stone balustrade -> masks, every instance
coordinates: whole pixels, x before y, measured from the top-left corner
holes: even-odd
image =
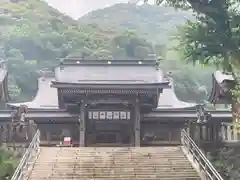
[[[222,123],[221,128],[221,136],[223,141],[226,142],[240,142],[240,126],[232,123]]]

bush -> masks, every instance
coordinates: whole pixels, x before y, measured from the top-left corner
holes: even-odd
[[[15,169],[17,165],[17,160],[13,153],[11,151],[7,151],[2,149],[1,151],[0,149],[0,178],[1,180],[10,179],[13,174]]]

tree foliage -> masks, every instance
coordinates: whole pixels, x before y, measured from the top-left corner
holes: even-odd
[[[4,180],[5,179],[10,179],[14,172],[15,167],[16,169],[17,161],[18,161],[16,157],[14,156],[12,152],[1,149],[0,150],[0,179]]]
[[[157,44],[164,44],[168,42],[169,35],[171,34],[177,25],[181,25],[185,23],[186,19],[194,19],[191,12],[183,11],[175,11],[175,9],[171,7],[160,7],[153,5],[146,4],[139,6],[134,5],[136,4],[126,3],[120,3],[109,7],[91,12],[78,19],[80,23],[89,24],[94,24],[99,26],[103,28],[108,28],[115,29],[119,31],[124,31],[127,29],[129,29],[137,32],[138,35],[151,41]]]
[[[180,38],[181,42],[180,45],[183,49],[184,54],[187,60],[191,59],[190,60],[194,62],[198,61],[203,64],[211,63],[227,71],[231,72],[235,76],[237,76],[236,69],[239,65],[240,45],[240,30],[239,26],[240,18],[239,10],[238,10],[240,3],[234,0],[180,0],[166,0],[167,4],[177,8],[192,10],[195,14],[197,21],[195,22],[188,21],[185,26],[181,30]],[[159,0],[158,3],[163,2]]]
[[[179,49],[182,50],[185,60],[195,63],[198,62],[202,64],[211,64],[224,71],[232,74],[235,80],[236,84],[233,90],[233,99],[232,108],[234,120],[238,120],[240,114],[239,110],[240,98],[240,85],[239,73],[240,51],[240,13],[239,8],[240,2],[237,0],[166,0],[165,2],[173,7],[187,10],[191,10],[194,12],[197,21],[193,22],[189,21],[181,28],[179,37],[180,43]],[[228,157],[224,159],[226,165],[220,167],[223,176],[226,172],[228,173],[226,179],[234,179],[239,178],[239,171],[235,170],[240,168],[236,161],[227,161],[232,158]],[[158,0],[158,4],[162,2],[162,0]],[[235,155],[233,159],[237,159]],[[219,162],[215,164],[219,166]]]
[[[10,89],[12,97],[33,97],[36,91],[37,85],[38,70],[43,68],[56,66],[59,63],[54,59],[70,56],[82,56],[84,53],[93,58],[102,59],[104,58],[117,59],[121,58],[126,59],[144,58],[148,56],[148,53],[155,53],[153,46],[151,43],[139,37],[134,33],[124,32],[120,33],[117,31],[110,29],[103,29],[95,25],[83,25],[67,16],[50,7],[45,3],[41,1],[33,0],[18,1],[16,4],[8,0],[0,0],[0,8],[2,13],[0,17],[0,57],[8,61],[8,66],[10,77]],[[141,49],[141,58],[138,54],[139,49]]]
[[[158,36],[155,31],[151,31],[151,22],[147,21],[142,22],[138,21],[131,21],[131,23],[139,26],[134,30],[130,28],[124,31],[120,27],[112,28],[109,26],[91,23],[87,25],[72,19],[51,8],[44,2],[34,0],[28,1],[20,1],[17,3],[12,3],[7,0],[0,0],[0,3],[3,14],[0,18],[0,27],[1,31],[0,36],[0,57],[8,61],[8,68],[10,72],[9,82],[9,86],[11,97],[22,101],[34,97],[37,86],[37,79],[39,70],[48,67],[54,67],[59,63],[54,59],[69,56],[82,56],[83,53],[90,59],[101,59],[105,58],[110,59],[144,59],[150,54],[154,54],[165,57],[168,50],[165,44],[155,45],[143,38],[138,36],[139,32],[147,27],[150,34]],[[199,101],[202,99],[207,99],[206,93],[198,93],[198,88],[207,85],[208,93],[211,86],[209,82],[209,78],[199,72],[194,78],[186,76],[190,73],[197,71],[190,66],[183,65],[183,63],[177,63],[177,67],[169,66],[173,61],[164,62],[167,71],[173,71],[173,74],[176,79],[176,89],[180,99],[185,100]],[[150,16],[152,8],[157,12],[157,7],[153,6],[143,6],[138,8],[134,5],[130,4],[113,6],[113,9],[120,7],[121,11],[129,10],[130,15],[120,16],[122,18],[138,17]],[[163,26],[170,32],[176,21],[180,21],[184,17],[174,18],[176,14],[173,9],[167,8],[164,12],[162,7],[162,14],[157,17],[163,21],[158,24]],[[109,22],[115,21],[121,25],[121,20],[117,19],[113,15],[108,17]],[[171,26],[166,26],[166,17],[172,24]],[[100,12],[106,15],[108,10]],[[213,71],[207,71],[206,74],[210,74]],[[191,96],[188,96],[189,92],[193,92]],[[163,31],[157,34],[164,35]],[[176,55],[175,60],[179,58]]]

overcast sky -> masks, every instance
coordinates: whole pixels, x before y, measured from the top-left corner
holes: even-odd
[[[97,9],[106,7],[118,3],[125,3],[129,1],[130,0],[44,0],[46,1],[52,6],[62,12],[76,19],[76,18],[80,17],[89,12]],[[154,2],[154,0],[150,0],[150,2]]]

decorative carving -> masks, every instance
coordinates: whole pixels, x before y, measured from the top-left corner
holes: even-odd
[[[108,120],[112,120],[113,118],[113,112],[108,112],[110,111],[106,112],[107,116],[106,114]]]
[[[96,94],[107,93],[112,93],[123,94],[127,94],[131,93],[133,94],[137,92],[144,94],[150,94],[148,93],[152,90],[142,89],[137,89],[139,90],[133,89],[118,89],[114,90],[110,89],[95,89],[97,90],[91,89],[61,89],[61,92],[64,93],[92,93]]]
[[[197,119],[198,117],[197,121],[198,123],[202,123],[204,120],[204,112],[205,110],[203,105],[197,105],[196,107]]]
[[[117,120],[120,119],[120,112],[116,111],[114,112],[113,113],[113,119]]]
[[[204,105],[197,105],[196,107],[197,119],[198,117],[197,122],[198,123],[206,123],[210,122],[211,118],[211,114],[210,113],[205,111]]]
[[[124,120],[123,119],[125,120],[126,118],[126,112],[122,111],[120,113],[120,119]]]
[[[99,119],[102,120],[106,119],[106,112],[102,111],[99,113]]]

